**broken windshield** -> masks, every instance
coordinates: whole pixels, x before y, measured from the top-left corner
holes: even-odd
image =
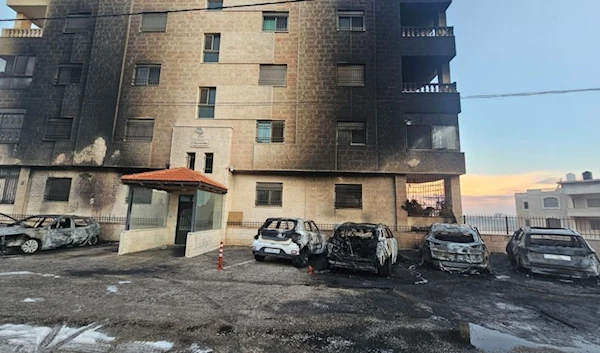
[[[442,241],[458,243],[470,243],[475,242],[475,238],[473,234],[468,233],[452,232],[436,232],[433,234],[435,239]]]
[[[262,228],[264,229],[277,230],[291,230],[295,229],[297,222],[298,221],[292,220],[272,219],[274,220],[267,220],[263,226]]]
[[[528,238],[528,244],[535,246],[555,246],[573,248],[584,248],[583,244],[580,238],[576,236],[571,235],[541,234],[530,234]]]
[[[370,238],[379,238],[379,229],[371,227],[367,227],[356,225],[358,226],[341,226],[336,229],[334,236],[351,237]]]

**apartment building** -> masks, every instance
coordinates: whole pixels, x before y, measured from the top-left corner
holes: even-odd
[[[453,28],[446,24],[446,12],[451,0],[321,0],[257,6],[258,0],[7,0],[7,5],[18,13],[15,28],[2,30],[0,46],[0,212],[18,214],[51,213],[75,213],[85,215],[126,215],[128,190],[119,178],[126,174],[181,167],[193,168],[225,188],[221,227],[233,214],[237,220],[257,221],[276,216],[307,217],[326,224],[347,221],[382,222],[393,226],[407,224],[407,213],[402,209],[410,185],[438,183],[445,201],[459,219],[462,214],[459,176],[465,173],[465,160],[460,148],[458,120],[460,98],[448,66],[456,54]],[[152,204],[152,194],[133,198],[133,204]]]

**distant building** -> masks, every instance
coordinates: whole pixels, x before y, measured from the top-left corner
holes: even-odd
[[[569,227],[575,229],[584,234],[589,233],[597,234],[600,230],[600,179],[593,179],[591,172],[584,172],[582,180],[576,180],[573,174],[569,174],[566,181],[559,181],[556,189],[531,189],[515,195],[517,214],[523,226]]]

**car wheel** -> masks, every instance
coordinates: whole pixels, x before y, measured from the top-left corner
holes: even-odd
[[[305,246],[300,252],[299,256],[295,259],[294,260],[294,266],[298,268],[303,268],[307,266],[308,266],[309,260],[309,253],[307,248]]]
[[[256,261],[259,262],[264,262],[266,257],[262,255],[254,255]]]
[[[87,241],[87,245],[92,246],[98,244],[99,240],[99,239],[97,235],[92,235]]]
[[[39,251],[41,247],[41,245],[40,241],[36,239],[28,238],[21,246],[21,250],[26,254],[33,254]]]
[[[382,277],[387,277],[391,276],[392,272],[392,266],[391,259],[389,258],[387,258],[383,265],[378,267],[378,275]]]

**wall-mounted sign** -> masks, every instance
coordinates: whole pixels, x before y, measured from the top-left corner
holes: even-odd
[[[210,141],[210,139],[192,139],[191,143],[191,147],[194,148],[209,148],[211,144]]]

